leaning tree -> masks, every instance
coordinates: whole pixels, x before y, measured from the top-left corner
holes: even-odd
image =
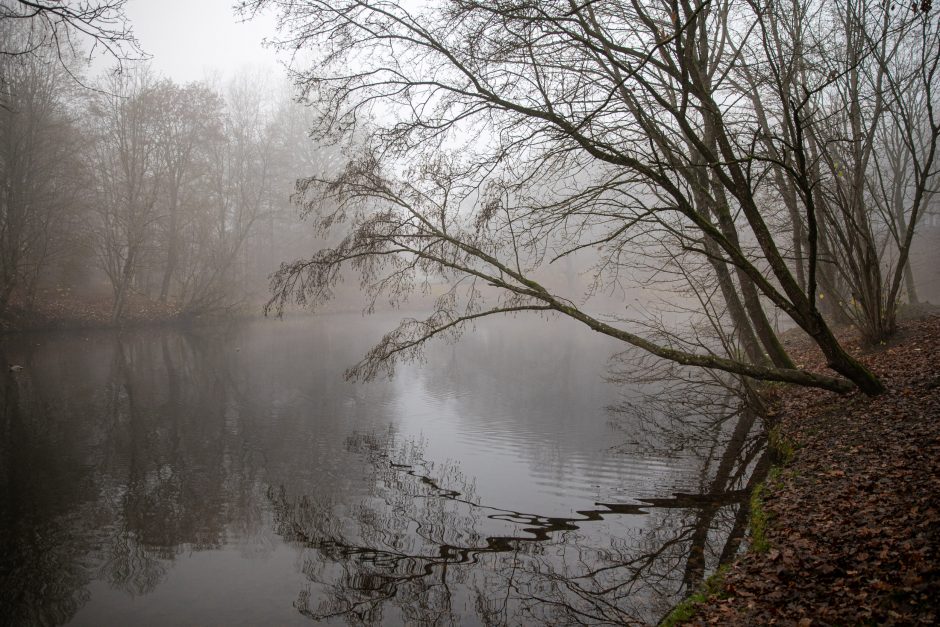
[[[322,110],[320,137],[358,137],[346,168],[338,175],[315,175],[298,182],[298,196],[318,229],[345,235],[339,244],[283,266],[274,276],[270,311],[293,301],[315,305],[329,299],[345,268],[355,269],[373,298],[398,303],[409,294],[443,280],[449,287],[426,320],[407,319],[385,337],[349,374],[369,377],[414,353],[431,337],[457,334],[465,324],[489,315],[529,311],[558,313],[662,358],[758,379],[877,394],[884,385],[839,343],[819,307],[819,274],[842,254],[872,260],[866,243],[838,239],[881,228],[870,203],[832,175],[840,167],[858,179],[879,165],[850,144],[882,127],[869,120],[900,100],[899,86],[915,82],[934,85],[933,57],[917,60],[917,42],[935,41],[937,29],[925,10],[870,1],[765,3],[723,0],[593,1],[457,0],[423,8],[405,2],[252,0],[241,3],[242,12],[278,8],[282,49],[298,51],[290,70],[303,96]],[[650,336],[629,319],[595,312],[574,294],[560,292],[538,278],[550,262],[592,250],[608,280],[624,281],[666,244],[668,265],[710,274],[743,349],[728,351]],[[769,306],[783,313],[812,338],[838,377],[796,367],[777,339],[766,314]],[[845,28],[853,56],[827,57],[818,29],[849,10],[861,16]],[[931,98],[917,124],[935,129]],[[900,141],[919,154],[934,154],[908,135]],[[895,62],[889,51],[905,50],[909,62]],[[852,93],[865,95],[862,107],[851,107]],[[860,82],[857,92],[845,92],[846,80]],[[929,161],[918,176],[926,182],[932,173]]]

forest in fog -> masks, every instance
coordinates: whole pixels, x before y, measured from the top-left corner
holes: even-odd
[[[940,590],[940,5],[923,0],[0,0],[0,458],[0,624],[307,624],[659,624],[937,624]]]
[[[285,257],[308,251],[314,239],[297,230],[298,210],[289,202],[296,178],[321,167],[328,154],[309,140],[310,110],[294,103],[285,82],[249,69],[182,85],[159,75],[144,62],[91,76],[79,55],[67,56],[51,45],[23,55],[0,55],[0,85],[4,88],[0,113],[0,175],[3,181],[0,218],[0,318],[12,309],[28,311],[49,301],[99,306],[113,323],[123,319],[130,301],[137,307],[155,306],[169,314],[187,316],[217,314],[251,305],[256,313],[266,297],[267,277]],[[3,51],[26,48],[29,25],[2,19],[0,29]]]

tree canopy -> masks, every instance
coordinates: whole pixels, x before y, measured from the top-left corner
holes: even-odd
[[[350,372],[368,377],[400,357],[414,354],[424,341],[487,315],[528,311],[560,313],[667,360],[758,378],[877,394],[884,386],[838,343],[830,327],[836,313],[849,314],[874,341],[892,333],[901,279],[918,219],[936,184],[938,25],[929,8],[863,0],[773,2],[712,0],[571,2],[457,0],[425,7],[389,1],[301,2],[254,0],[240,6],[247,13],[273,7],[280,11],[280,46],[297,52],[291,70],[304,96],[324,111],[318,130],[322,137],[367,136],[340,175],[315,175],[298,183],[299,194],[318,229],[345,234],[339,245],[283,266],[273,279],[273,310],[293,301],[316,304],[328,300],[345,267],[353,267],[372,294],[396,304],[414,290],[444,280],[450,287],[426,320],[406,320]],[[720,346],[643,333],[634,320],[589,311],[576,295],[549,288],[536,279],[547,264],[589,250],[599,254],[596,277],[608,285],[634,280],[639,270],[681,276],[716,327],[729,321]],[[806,372],[790,360],[769,323],[769,310],[782,312],[813,339],[838,377]]]

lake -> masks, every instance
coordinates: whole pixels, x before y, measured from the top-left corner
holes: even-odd
[[[717,410],[689,411],[703,390],[652,382],[639,386],[609,381],[609,356],[624,346],[569,322],[533,317],[482,322],[454,344],[431,343],[423,361],[399,366],[394,377],[363,383],[344,381],[343,370],[358,361],[395,318],[336,314],[284,321],[266,320],[210,328],[24,334],[2,338],[0,358],[24,368],[0,373],[0,622],[21,625],[379,624],[611,624],[656,622],[702,576],[737,551],[747,515],[741,506],[754,468],[764,463],[752,416],[720,390],[713,391]]]

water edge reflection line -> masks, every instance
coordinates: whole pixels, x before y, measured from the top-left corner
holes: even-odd
[[[741,505],[699,507],[672,497],[653,508],[640,497],[733,493],[744,485],[759,449],[750,438],[723,462],[724,436],[715,440],[711,427],[687,431],[697,444],[677,454],[607,452],[616,433],[606,423],[607,392],[591,369],[601,345],[568,351],[557,341],[545,347],[541,330],[520,344],[500,336],[487,345],[470,336],[450,371],[440,367],[456,358],[430,351],[427,367],[417,366],[395,382],[344,386],[336,367],[354,353],[361,333],[345,320],[340,324],[235,327],[231,332],[173,331],[47,335],[11,339],[4,347],[10,361],[27,365],[21,373],[5,373],[0,402],[4,425],[0,466],[7,499],[0,510],[4,541],[2,613],[31,622],[102,624],[122,611],[120,622],[173,622],[277,618],[280,623],[303,618],[294,608],[297,590],[324,585],[308,598],[311,604],[371,594],[368,589],[407,569],[422,578],[426,558],[449,559],[431,570],[435,579],[448,578],[449,599],[420,581],[383,610],[421,619],[394,605],[406,602],[437,616],[451,606],[452,622],[521,622],[648,621],[683,588],[683,574],[713,568],[717,554],[731,551],[723,535],[741,519]],[[367,550],[353,558],[325,545],[321,556],[278,535],[267,489],[279,485],[322,504],[333,499],[329,520],[299,527],[313,544],[326,539]],[[393,425],[404,439],[429,434],[423,461],[381,456],[378,442],[374,467],[353,447],[344,446],[351,429],[380,430]],[[457,487],[458,499],[448,499],[414,475],[431,477],[441,491]],[[376,551],[408,555],[413,563],[399,568]],[[476,490],[467,492],[446,460],[453,460]],[[510,444],[504,434],[514,435],[515,449],[492,455],[493,443]],[[550,383],[570,371],[580,377],[563,387]],[[529,369],[533,356],[562,351]],[[532,330],[507,325],[514,336]],[[348,562],[372,559],[369,569]],[[402,461],[414,474],[390,467]],[[609,513],[618,502],[625,505],[621,514]],[[50,584],[63,594],[50,597]]]
[[[729,505],[738,506],[729,520],[733,528],[720,549],[722,555],[732,556],[739,545],[747,512],[746,505],[751,486],[764,464],[761,456],[746,488],[699,494],[677,493],[669,498],[636,499],[641,503],[596,503],[604,509],[577,510],[578,517],[544,516],[484,505],[459,490],[444,487],[428,472],[426,462],[420,459],[420,447],[411,442],[395,455],[385,451],[373,436],[354,435],[348,440],[351,446],[367,454],[385,486],[400,493],[385,496],[385,514],[368,514],[363,524],[370,525],[359,543],[347,540],[334,533],[316,533],[316,520],[328,521],[335,517],[306,498],[291,503],[284,489],[267,491],[279,523],[278,533],[287,540],[318,552],[323,561],[314,570],[323,569],[325,561],[341,565],[345,575],[340,582],[328,585],[336,597],[333,603],[323,600],[319,611],[309,609],[310,592],[301,595],[296,607],[304,615],[317,620],[354,615],[359,622],[380,622],[384,603],[396,600],[403,588],[411,588],[402,594],[426,608],[431,588],[447,576],[448,567],[479,564],[482,557],[508,553],[516,563],[526,547],[548,542],[559,533],[569,542],[584,523],[603,521],[611,517],[650,514],[652,510],[697,511],[693,522],[650,553],[641,552],[639,556],[622,556],[605,565],[599,559],[588,573],[551,574],[551,578],[575,591],[580,600],[590,602],[577,608],[568,603],[556,603],[568,612],[566,623],[575,615],[598,622],[651,622],[651,615],[623,603],[611,603],[647,586],[642,572],[654,568],[657,560],[685,542],[702,545],[684,553],[683,583],[705,569],[705,548],[717,514]],[[390,511],[406,500],[399,513],[404,519],[419,500],[465,505],[471,513],[456,520],[473,529],[472,514],[485,511],[485,520],[505,522],[527,535],[488,535],[475,544],[444,542],[430,536],[448,532],[439,526],[448,520],[432,504],[411,512],[412,532],[427,543],[422,552],[400,550],[401,538],[395,536]],[[598,587],[597,582],[577,583],[597,576],[600,572],[627,569],[619,579],[615,577]],[[391,461],[402,454],[413,457],[411,464]],[[713,487],[734,477],[720,472]],[[477,605],[486,601],[485,591],[477,588]],[[431,518],[437,512],[439,519],[427,523],[423,517]],[[411,480],[409,485],[400,485],[400,478]],[[732,446],[728,450],[740,454],[740,448]],[[608,598],[619,590],[625,594]],[[543,597],[538,603],[550,606]],[[415,493],[416,486],[426,491]],[[586,607],[600,612],[586,612]]]

